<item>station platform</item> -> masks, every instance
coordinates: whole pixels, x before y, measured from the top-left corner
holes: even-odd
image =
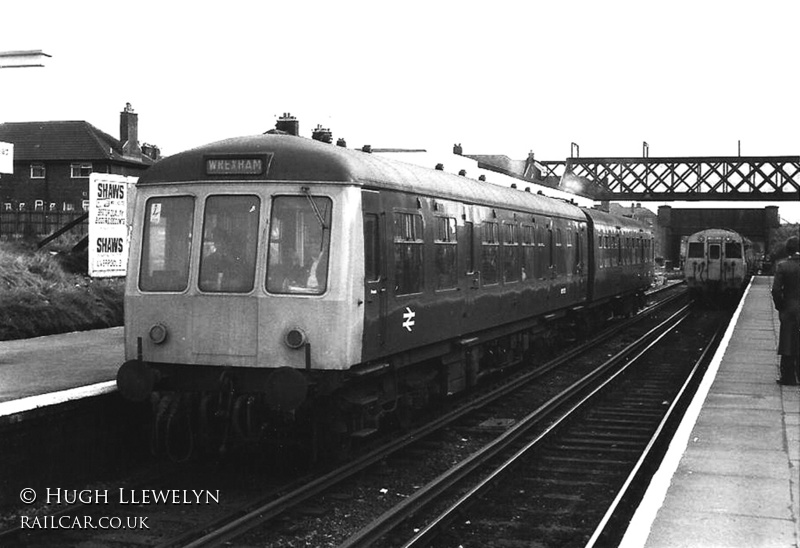
[[[779,316],[773,307],[770,292],[772,277],[760,276],[752,279],[720,346],[663,460],[629,526],[620,546],[627,548],[785,548],[800,548],[800,388],[777,385],[779,357],[776,353],[779,333]]]
[[[77,332],[11,341],[0,341],[0,417],[10,414],[114,390],[117,370],[124,360],[124,327],[111,328]]]

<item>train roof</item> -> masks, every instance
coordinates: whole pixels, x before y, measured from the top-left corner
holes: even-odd
[[[688,237],[688,240],[696,240],[701,237],[705,239],[712,238],[733,238],[739,240],[745,239],[737,232],[729,229],[721,228],[709,228],[694,233]]]
[[[596,227],[606,227],[627,228],[637,230],[643,230],[645,226],[643,222],[629,217],[619,216],[595,209],[584,209],[585,213],[591,218]]]
[[[393,190],[483,205],[535,212],[581,220],[585,219],[582,208],[568,202],[415,165],[296,136],[273,134],[265,134],[227,139],[179,153],[161,160],[142,175],[137,186],[143,187],[152,185],[187,182],[319,182],[347,184],[369,188]],[[260,173],[246,173],[247,167],[236,173],[210,174],[205,161],[212,159],[245,160],[258,157],[266,159],[267,169]]]

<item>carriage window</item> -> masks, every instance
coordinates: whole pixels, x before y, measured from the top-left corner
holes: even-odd
[[[729,259],[742,259],[741,244],[737,242],[729,242],[725,244],[725,257]]]
[[[423,232],[422,217],[417,214],[395,212],[394,217],[394,232],[395,284],[395,294],[400,295],[420,293],[423,287]]]
[[[435,257],[436,277],[436,289],[451,289],[457,286],[457,261],[456,221],[454,218],[436,217]]]
[[[481,262],[481,275],[484,285],[489,285],[498,283],[498,263],[499,245],[497,223],[493,222],[484,222],[481,226],[482,253]]]
[[[721,246],[718,244],[713,244],[709,245],[709,258],[712,259],[719,259],[720,257]]]
[[[267,279],[267,290],[272,293],[295,294],[322,294],[327,288],[332,203],[330,198],[308,195],[302,196],[278,196],[273,199],[270,221]]]
[[[704,244],[701,242],[690,242],[688,252],[688,258],[704,258]]]
[[[200,260],[199,285],[200,290],[210,292],[250,292],[254,285],[256,251],[257,247],[260,201],[256,196],[229,195],[225,196],[210,196],[206,202],[203,223],[202,255]]]
[[[146,208],[139,284],[142,291],[182,291],[188,286],[189,258],[191,250],[194,198],[187,196],[152,198],[147,201]]]
[[[518,281],[520,277],[519,258],[519,249],[517,231],[517,226],[509,223],[503,223],[503,230],[504,257],[503,272],[504,282],[509,282]]]

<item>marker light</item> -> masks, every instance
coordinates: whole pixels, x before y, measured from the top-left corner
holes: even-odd
[[[157,323],[150,328],[149,332],[149,336],[152,342],[156,344],[162,344],[166,340],[167,336],[167,328],[163,324]]]
[[[297,349],[303,347],[307,342],[307,338],[305,333],[301,329],[297,328],[292,328],[286,333],[285,337],[285,341],[286,345],[293,349]]]

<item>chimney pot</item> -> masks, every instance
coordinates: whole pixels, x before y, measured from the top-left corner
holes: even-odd
[[[286,133],[295,136],[299,136],[299,122],[296,117],[292,116],[290,113],[286,112],[276,122],[275,129]]]
[[[120,142],[122,146],[122,150],[123,156],[141,156],[142,151],[138,141],[138,114],[135,113],[130,103],[126,103],[125,107],[120,114]]]

